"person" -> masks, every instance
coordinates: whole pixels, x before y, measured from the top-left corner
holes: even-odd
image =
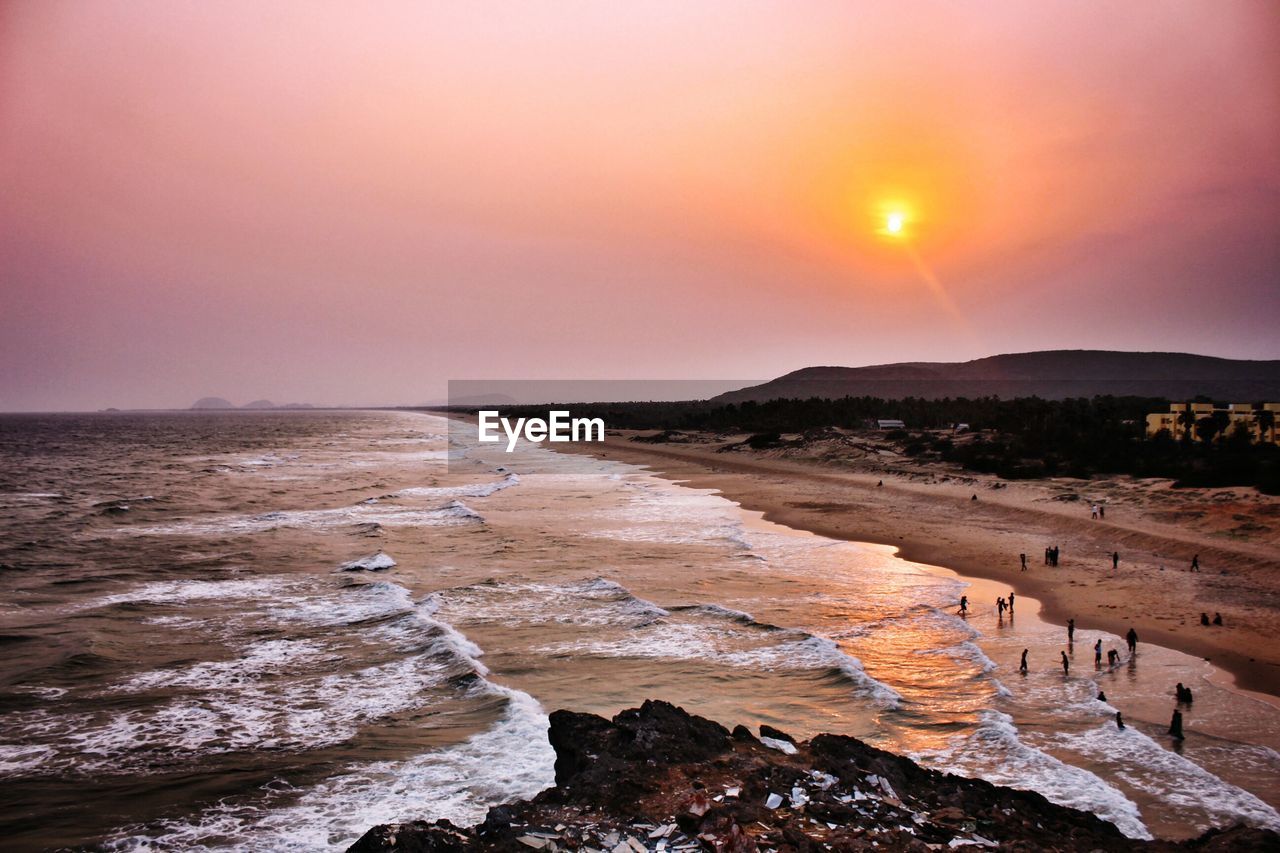
[[[1067,626],[1068,640],[1069,644],[1073,644],[1074,639],[1075,627],[1074,619],[1068,619]]]
[[[1021,553],[1020,556],[1021,567],[1021,571],[1027,571],[1027,556],[1025,553]]]
[[[1091,504],[1091,519],[1097,520],[1099,516],[1099,508],[1097,504]]]
[[[1105,504],[1099,505],[1098,510],[1098,516],[1100,520],[1105,520]]]
[[[1060,547],[1056,545],[1052,547],[1051,556],[1051,566],[1056,567],[1059,565]]]
[[[967,596],[962,596],[960,600],[959,615],[967,615],[967,605],[968,603]]]
[[[1046,566],[1050,565],[1051,548],[1046,546],[1044,556],[1044,563]]]
[[[1126,635],[1126,639],[1129,651],[1131,655],[1135,653],[1138,640],[1138,636],[1135,630],[1131,626]]]
[[[978,496],[974,493],[971,498],[971,501],[976,501],[978,500]]]
[[[1202,612],[1200,615],[1200,624],[1203,626],[1209,626],[1210,622],[1209,618],[1206,612]]]
[[[1021,673],[1026,674],[1028,670],[1028,665],[1027,658],[1029,650],[1024,648],[1021,655],[1020,665],[1019,669]]]
[[[1100,688],[1097,696],[1097,700],[1101,702],[1107,702],[1107,698],[1105,692],[1102,690]]]
[[[1184,685],[1180,682],[1178,682],[1175,687],[1175,696],[1177,702],[1184,702]]]
[[[882,479],[878,481],[877,486],[878,487],[883,487],[883,481]]]
[[[1193,704],[1193,695],[1192,691],[1190,687],[1184,687],[1183,692],[1184,702],[1188,705]]]
[[[1223,626],[1223,620],[1220,613],[1216,612],[1211,623],[1216,626]]]
[[[1113,565],[1113,571],[1118,569],[1119,556],[1118,552],[1114,552],[1111,556]]]
[[[1108,665],[1113,668],[1118,664],[1119,654],[1115,649],[1110,649],[1108,652]]]
[[[1176,740],[1181,740],[1185,739],[1183,731],[1183,722],[1182,713],[1175,708],[1173,712],[1169,729],[1168,734]]]
[[[998,615],[1000,619],[1003,619],[1004,611],[1006,606],[1004,598],[1000,596],[997,600]]]
[[[1115,717],[1116,722],[1118,730],[1125,730],[1125,725],[1122,716],[1121,712],[1117,711]]]
[[[1010,613],[1012,615],[1014,608],[1015,593],[1011,591],[1008,597],[1007,606]]]
[[[1199,558],[1199,554],[1195,554],[1191,562],[1190,571],[1195,572],[1200,572]]]
[[[1095,654],[1095,666],[1101,666],[1103,642],[1100,637],[1095,644],[1094,648]]]
[[[1067,655],[1065,651],[1061,653],[1061,661],[1064,675],[1069,675],[1069,669],[1070,663]]]

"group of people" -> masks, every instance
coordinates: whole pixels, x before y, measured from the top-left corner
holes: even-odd
[[[1211,621],[1205,611],[1200,614],[1200,624],[1203,626],[1222,626],[1224,623],[1221,615],[1219,612],[1215,612],[1213,619]]]
[[[996,601],[999,619],[1003,619],[1006,609],[1009,613],[1011,619],[1012,618],[1014,609],[1015,593],[1011,591],[1008,596],[1007,600],[1003,597],[999,597]]]
[[[1044,564],[1051,567],[1058,567],[1059,561],[1060,547],[1056,545],[1045,548]]]
[[[1105,520],[1105,505],[1096,503],[1091,506],[1091,517],[1095,520]]]

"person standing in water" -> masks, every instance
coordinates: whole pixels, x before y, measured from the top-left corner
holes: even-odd
[[[1117,711],[1115,717],[1116,722],[1118,730],[1125,730],[1125,725],[1122,716],[1121,712]]]
[[[960,600],[960,604],[958,614],[963,616],[967,615],[967,607],[968,601],[967,596],[962,596]]]
[[[1024,648],[1021,655],[1020,665],[1019,669],[1021,673],[1026,674],[1028,670],[1027,656],[1029,650]]]
[[[1070,663],[1067,655],[1065,651],[1061,653],[1061,662],[1064,674],[1065,675],[1069,675],[1069,671]]]
[[[1103,647],[1103,643],[1100,637],[1095,644],[1094,648],[1095,656],[1095,666],[1100,668],[1102,659]]]
[[[1168,734],[1176,740],[1184,740],[1185,738],[1183,731],[1183,717],[1181,711],[1176,709],[1173,711]]]
[[[1075,626],[1074,619],[1068,619],[1067,626],[1068,639],[1069,645],[1073,645],[1074,640]]]
[[[1008,609],[1011,615],[1012,615],[1014,608],[1015,594],[1012,590],[1009,594],[1007,602]]]
[[[1131,627],[1126,634],[1126,638],[1128,649],[1131,655],[1135,654],[1138,641],[1138,636],[1135,630]]]
[[[1003,617],[1006,606],[1004,598],[997,598],[997,605],[999,618],[1003,620]]]

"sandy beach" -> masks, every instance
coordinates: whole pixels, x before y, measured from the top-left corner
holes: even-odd
[[[1280,500],[1245,489],[1173,489],[1168,481],[1129,479],[1005,481],[935,462],[918,462],[896,454],[873,438],[816,443],[801,450],[724,449],[744,437],[693,435],[655,444],[632,441],[638,433],[612,432],[603,444],[572,445],[572,451],[646,466],[662,477],[718,492],[773,521],[834,538],[892,545],[907,559],[1005,583],[1015,592],[1041,600],[1045,618],[1062,624],[1073,617],[1079,630],[1099,629],[1121,634],[1134,627],[1142,640],[1200,656],[1235,676],[1237,687],[1280,696],[1280,561],[1276,557]],[[1044,549],[1056,545],[1061,549],[1058,568],[1044,565]],[[1200,613],[1222,614],[1223,626],[1201,626]],[[1090,518],[1094,502],[1106,507],[1103,520]],[[1120,553],[1119,570],[1112,570],[1111,553]],[[1194,555],[1199,555],[1200,572],[1189,571]],[[1026,553],[1028,568],[1023,572],[1019,555]]]

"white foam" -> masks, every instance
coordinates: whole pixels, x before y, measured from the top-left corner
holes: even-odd
[[[912,758],[927,765],[965,776],[978,777],[999,785],[1038,792],[1055,803],[1094,814],[1113,823],[1129,838],[1151,839],[1152,835],[1141,819],[1138,807],[1119,790],[1087,770],[1068,764],[1021,741],[1011,716],[993,709],[981,711],[981,723],[972,734],[958,738],[946,749],[914,754]]]
[[[374,553],[358,559],[342,563],[339,567],[338,571],[383,571],[396,567],[397,563],[391,556],[381,551]]]
[[[389,497],[433,498],[450,497],[487,497],[507,488],[520,484],[520,477],[514,473],[510,473],[501,480],[493,482],[451,486],[414,487],[399,490]]]

